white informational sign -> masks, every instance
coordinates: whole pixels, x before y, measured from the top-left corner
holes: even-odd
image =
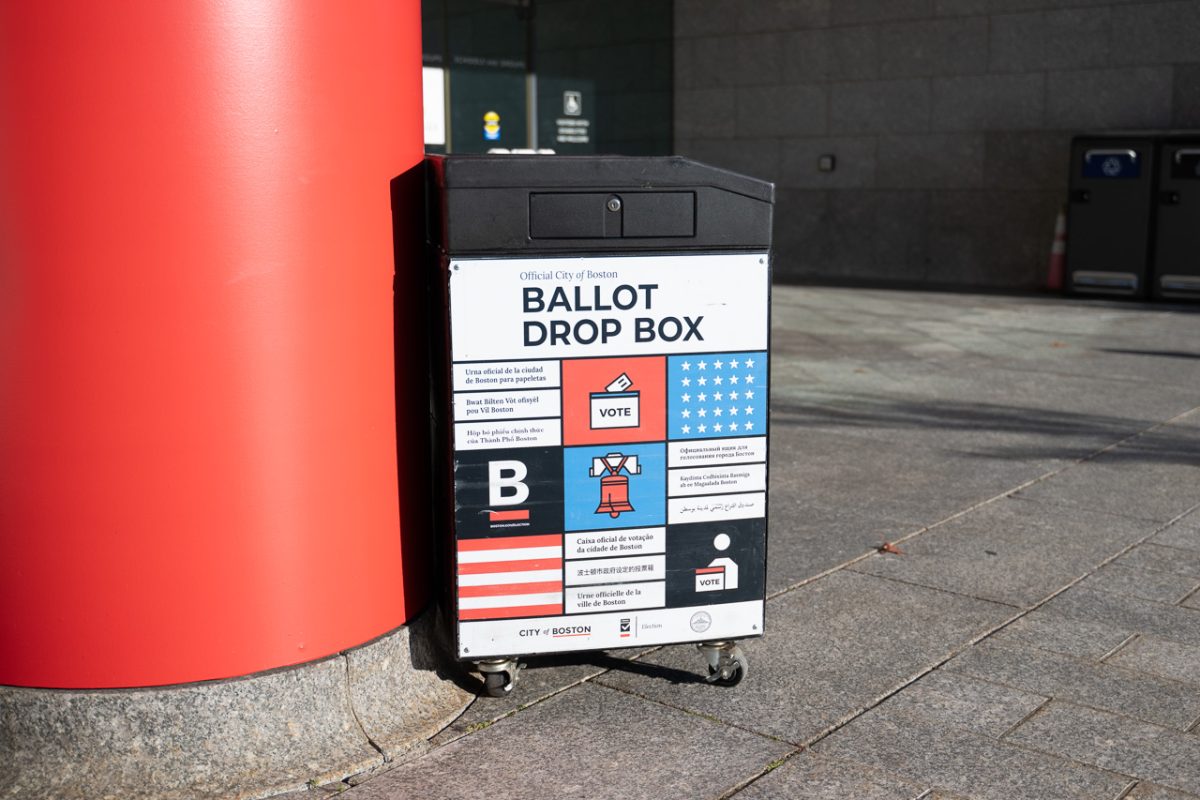
[[[424,140],[425,145],[445,146],[446,142],[446,114],[444,69],[437,67],[422,67],[423,92]]]
[[[769,270],[767,253],[453,260],[449,272],[451,334],[458,653],[464,659],[749,637],[762,633],[765,584],[768,393]]]
[[[768,337],[768,270],[766,254],[655,256],[584,258],[462,260],[453,262],[450,275],[453,361],[547,359],[645,353],[670,354],[766,350]]]

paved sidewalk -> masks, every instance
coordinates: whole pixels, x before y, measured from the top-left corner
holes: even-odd
[[[855,800],[1051,800],[1055,798],[1170,800],[1200,797],[1200,322],[1200,310],[1099,302],[781,287],[775,291],[768,633],[745,645],[751,673],[735,690],[712,687],[701,681],[702,661],[691,647],[531,660],[512,698],[479,700],[422,755],[343,793],[348,800],[503,798],[851,798]],[[902,555],[877,552],[884,541],[897,542]]]

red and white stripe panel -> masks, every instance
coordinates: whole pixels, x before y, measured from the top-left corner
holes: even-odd
[[[563,536],[558,534],[483,539],[465,539],[457,541],[458,615],[460,620],[500,619],[534,616],[554,616],[563,614]]]

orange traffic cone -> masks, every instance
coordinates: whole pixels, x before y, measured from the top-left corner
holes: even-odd
[[[1057,291],[1063,289],[1066,245],[1066,224],[1065,209],[1060,208],[1056,221],[1054,241],[1051,248],[1046,283],[1047,290]]]

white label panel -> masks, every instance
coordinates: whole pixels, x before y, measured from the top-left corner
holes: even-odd
[[[511,419],[523,419],[541,417],[558,417],[561,412],[561,399],[559,390],[480,392],[457,393],[454,397],[454,416],[456,421]]]
[[[423,96],[424,139],[426,145],[444,146],[446,142],[445,117],[446,108],[444,74],[443,68],[423,66],[422,70]]]
[[[758,518],[765,516],[765,492],[690,498],[672,498],[668,500],[668,524],[678,524],[705,521],[715,521]]]
[[[543,617],[507,620],[460,622],[458,657],[466,659],[511,655],[614,648],[741,638],[760,635],[763,631],[764,601],[757,600],[732,603],[636,611],[589,614],[570,617]]]
[[[457,260],[450,265],[450,294],[453,361],[510,359],[519,354],[532,359],[612,355],[643,351],[667,354],[766,350],[768,337],[767,253],[747,254]]]
[[[495,547],[463,546],[480,561],[460,560],[459,653],[467,658],[747,637],[761,634],[765,575],[769,272],[766,254],[728,254],[455,260],[449,272],[455,434],[454,525],[459,542],[486,537]],[[510,564],[489,554],[511,549]]]
[[[561,573],[557,568],[547,570],[525,570],[509,572],[492,572],[476,574],[460,574],[457,578],[458,586],[489,586],[543,582],[552,582],[561,580]]]
[[[668,446],[668,466],[673,467],[684,467],[705,464],[728,464],[766,462],[767,442],[766,436],[756,436],[743,438],[672,442]]]
[[[666,537],[665,528],[657,528],[631,529],[612,531],[596,531],[568,533],[565,536],[565,557],[569,559],[641,555],[665,553]]]
[[[665,576],[665,555],[651,555],[638,557],[597,559],[570,561],[565,564],[565,582],[567,586],[589,585],[647,580],[662,580]]]
[[[660,608],[665,605],[665,583],[661,581],[643,583],[623,584],[612,586],[574,587],[565,590],[566,610],[568,614],[655,608]]]
[[[560,367],[558,361],[510,361],[511,362],[454,364],[453,369],[453,389],[457,391],[555,388],[560,386]]]
[[[557,592],[549,593],[520,594],[516,595],[491,595],[479,597],[460,597],[458,601],[460,609],[498,608],[527,606],[558,603],[562,601],[562,594]]]
[[[640,392],[628,392],[612,393],[602,392],[590,394],[590,428],[595,429],[608,429],[637,428],[640,423]]]
[[[766,464],[749,464],[747,465],[725,465],[669,470],[668,485],[668,496],[689,496],[761,491],[766,490]]]
[[[481,422],[475,423],[461,422],[455,424],[455,449],[460,451],[544,446],[558,446],[561,442],[561,426],[559,420],[542,420],[503,422]]]

